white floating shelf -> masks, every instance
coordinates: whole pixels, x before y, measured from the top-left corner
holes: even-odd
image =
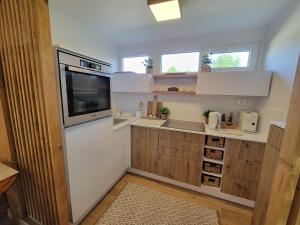
[[[205,145],[205,148],[213,149],[223,151],[227,150],[225,148],[215,147],[213,147]]]
[[[215,160],[203,157],[205,158],[203,159],[205,162],[209,162],[219,164],[224,165],[224,162],[219,160]]]
[[[194,91],[153,91],[153,93],[162,94],[173,94],[177,95],[175,94],[190,95],[196,95],[196,92]]]
[[[153,78],[156,79],[169,79],[176,78],[174,79],[179,78],[197,78],[198,74],[196,73],[177,73],[172,74],[159,74],[153,75]]]
[[[222,178],[222,174],[209,173],[209,172],[202,171],[202,173],[208,175],[217,177]]]

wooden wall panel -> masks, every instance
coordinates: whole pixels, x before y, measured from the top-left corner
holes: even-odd
[[[275,173],[273,184],[271,190],[270,198],[267,210],[265,225],[278,225],[287,224],[288,219],[299,176],[300,172],[300,103],[299,105],[300,97],[300,61],[299,59],[298,67],[295,79],[292,95],[289,111],[287,119],[286,128],[284,133],[280,151],[278,159],[278,164]]]
[[[28,215],[41,224],[52,225],[63,225],[68,224],[68,218],[67,193],[62,147],[61,125],[57,90],[51,40],[48,6],[47,0],[0,0],[0,47],[1,65],[3,70],[14,139],[21,183]]]
[[[263,161],[262,166],[262,170],[258,188],[258,192],[256,198],[256,202],[253,215],[252,224],[255,225],[264,225],[266,215],[266,211],[269,203],[270,190],[272,186],[273,181],[275,172],[277,166],[279,153],[283,135],[284,129],[278,127],[273,124],[270,129],[268,140],[266,147]]]

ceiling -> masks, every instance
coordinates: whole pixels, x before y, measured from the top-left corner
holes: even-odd
[[[242,28],[249,28],[265,26],[271,23],[293,0],[180,0],[182,11],[182,20],[169,21],[158,23],[155,20],[147,4],[147,0],[53,0],[49,0],[50,7],[78,19],[84,23],[89,24],[100,34],[104,32],[112,38],[119,44],[125,44],[186,36],[190,36],[196,34],[202,34],[213,33]]]

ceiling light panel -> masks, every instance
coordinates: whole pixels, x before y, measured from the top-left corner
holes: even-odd
[[[150,1],[150,0],[148,2],[148,4],[154,16],[158,23],[159,22],[168,20],[179,19],[181,18],[181,14],[179,2],[178,0],[164,0],[166,1],[158,0],[154,0]]]

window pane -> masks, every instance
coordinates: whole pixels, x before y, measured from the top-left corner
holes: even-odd
[[[144,56],[146,57],[137,57],[127,58],[123,58],[123,71],[126,72],[144,73],[146,73],[146,67],[144,65],[144,60],[149,58],[147,57],[149,56]]]
[[[211,57],[213,63],[212,67],[215,68],[245,68],[249,66],[249,62],[250,52],[248,51],[244,52],[240,52],[224,53],[212,54]]]
[[[172,54],[165,55],[162,55],[162,72],[165,73],[187,72],[198,72],[199,66],[199,61],[200,53],[198,52],[194,52],[190,53]]]

